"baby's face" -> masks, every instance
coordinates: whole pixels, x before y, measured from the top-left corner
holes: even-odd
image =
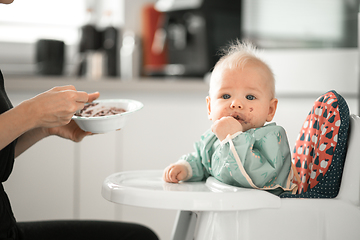
[[[277,105],[277,99],[273,97],[271,89],[271,80],[269,80],[269,76],[264,70],[264,69],[253,63],[249,63],[242,69],[238,68],[232,69],[218,69],[213,72],[211,92],[209,97],[207,97],[207,102],[209,119],[213,121],[213,122],[227,116],[233,116],[242,126],[244,131],[254,128],[262,127],[267,121],[271,121],[275,113]]]

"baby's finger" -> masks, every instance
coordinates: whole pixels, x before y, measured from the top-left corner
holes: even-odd
[[[168,168],[166,168],[163,173],[163,180],[167,182],[168,182],[168,178],[169,180],[168,175]]]
[[[177,178],[178,172],[174,169],[172,168],[170,171],[170,178],[171,182],[176,183],[178,183],[178,179]]]
[[[185,179],[187,175],[186,172],[182,171],[178,173],[177,177],[176,177],[178,181],[181,181]]]
[[[168,178],[169,180],[168,175],[167,167],[164,171],[163,176],[164,181],[167,182],[169,181]]]
[[[167,182],[172,182],[171,177],[171,173],[170,173],[172,168],[170,167],[169,167],[165,169],[164,174],[164,180]]]

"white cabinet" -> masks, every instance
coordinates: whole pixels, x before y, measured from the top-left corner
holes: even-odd
[[[102,183],[106,177],[118,170],[117,166],[121,154],[120,150],[121,148],[119,139],[121,134],[120,132],[112,132],[105,134],[99,134],[87,137],[80,143],[76,144],[75,148],[74,181],[76,191],[74,194],[74,202],[75,206],[74,211],[74,218],[87,219],[100,219],[111,220],[115,219],[115,205],[103,199],[101,195],[101,191]]]

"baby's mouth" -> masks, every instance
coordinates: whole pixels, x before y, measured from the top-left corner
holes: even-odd
[[[245,122],[245,119],[241,114],[237,113],[231,113],[233,114],[229,115],[238,121],[241,122]]]

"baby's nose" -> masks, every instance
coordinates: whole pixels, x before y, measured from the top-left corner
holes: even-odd
[[[234,109],[239,109],[243,108],[242,103],[240,101],[236,100],[234,100],[231,104],[231,108]]]

